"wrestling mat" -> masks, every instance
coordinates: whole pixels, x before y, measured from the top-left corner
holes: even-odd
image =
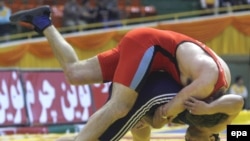
[[[151,141],[184,141],[184,137],[187,126],[179,126],[173,125],[169,127],[166,126],[165,128],[157,130],[153,130],[152,136],[151,137]],[[71,136],[75,134],[72,134],[28,134],[23,134],[19,135],[8,135],[0,136],[0,141],[55,141],[55,139],[56,139],[63,136]],[[233,122],[233,124],[250,124],[250,111],[242,111],[239,115]],[[120,141],[132,141],[132,138],[130,133],[125,134],[127,135]],[[220,135],[222,141],[226,141],[226,131],[225,129]]]

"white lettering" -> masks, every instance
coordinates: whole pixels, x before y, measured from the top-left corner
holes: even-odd
[[[78,103],[77,99],[76,86],[71,85],[69,90],[66,89],[66,84],[63,82],[61,85],[62,90],[66,93],[67,98],[66,98],[68,101],[70,106],[66,106],[66,104],[63,95],[61,98],[61,102],[62,112],[64,116],[67,121],[73,121],[74,119],[75,107],[77,107]]]
[[[236,132],[235,131],[231,131],[231,136],[236,136]]]
[[[41,103],[42,109],[41,115],[39,121],[42,123],[46,123],[48,118],[47,112],[47,108],[48,110],[52,105],[53,102],[55,98],[55,88],[50,84],[48,80],[43,80],[42,86],[42,90],[39,90],[38,94],[39,98],[39,102]]]
[[[1,114],[0,119],[0,124],[3,124],[5,122],[6,118],[6,108],[7,110],[9,106],[9,102],[8,91],[7,85],[5,80],[2,80],[2,82],[0,86],[1,86],[0,95],[0,116]]]
[[[14,117],[14,123],[21,123],[22,118],[22,114],[21,111],[23,107],[24,109],[24,103],[22,86],[21,82],[17,76],[17,73],[16,72],[12,72],[12,80],[13,78],[14,82],[16,82],[15,84],[11,84],[10,88],[10,92],[11,100],[13,106],[16,110],[16,113]]]
[[[242,136],[247,136],[247,131],[242,131]]]
[[[83,108],[84,108],[83,111],[82,118],[81,116],[82,121],[84,121],[88,120],[89,116],[89,107],[90,107],[92,102],[91,101],[91,94],[90,89],[88,85],[83,85],[85,86],[78,86],[78,91],[80,103]]]
[[[236,138],[238,138],[242,136],[247,136],[247,131],[231,131],[231,136],[236,136]]]
[[[26,96],[27,106],[27,110],[30,122],[33,123],[34,119],[33,118],[32,105],[35,104],[35,95],[33,86],[31,82],[29,81],[27,81],[26,84]]]

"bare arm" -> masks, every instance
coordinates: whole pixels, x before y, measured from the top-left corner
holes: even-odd
[[[204,99],[208,97],[213,91],[215,86],[218,79],[219,71],[218,67],[215,61],[203,51],[200,47],[195,47],[194,43],[184,43],[178,47],[177,52],[177,60],[183,85],[186,85],[176,96],[175,98],[168,103],[164,105],[159,107],[156,111],[153,120],[153,124],[155,128],[159,128],[173,119],[180,113],[185,109],[184,102],[188,100],[189,97],[193,97],[199,99]],[[224,70],[225,74],[221,74],[226,76],[226,81],[230,84],[230,73],[228,68],[224,61],[218,57],[218,61],[219,60]],[[188,79],[190,79],[193,81],[188,85],[184,82]]]
[[[177,57],[178,64],[181,74],[180,74],[183,79],[182,80],[183,85],[186,85],[176,96],[176,97],[166,104],[161,107],[158,108],[155,114],[154,118],[154,122],[162,121],[162,118],[168,119],[170,121],[185,109],[184,104],[185,101],[190,97],[194,97],[198,99],[203,99],[208,97],[212,92],[217,81],[219,72],[218,67],[213,59],[209,56],[202,50],[191,43],[187,43],[182,46],[182,45],[178,48],[177,52],[177,56],[179,56],[179,58]],[[186,82],[189,79],[193,81],[191,83],[187,85]],[[187,51],[187,45],[189,49]]]
[[[180,113],[185,110],[184,102],[190,98],[188,97],[195,97],[199,99],[203,99],[207,97],[211,92],[209,92],[213,90],[207,89],[207,82],[204,82],[204,78],[203,80],[201,76],[201,78],[194,81],[189,85],[184,88],[168,103],[162,106],[158,107],[155,113],[153,118],[153,122],[152,126],[155,128],[160,128],[173,119]],[[207,90],[207,93],[203,93],[206,92]]]
[[[192,114],[199,115],[203,115],[207,114],[209,115],[217,113],[224,113],[228,115],[233,115],[238,114],[241,110],[243,106],[244,102],[242,97],[238,95],[232,94],[226,94],[228,95],[224,95],[216,100],[210,103],[207,103],[203,101],[191,97],[186,101],[185,102],[185,108],[192,111]]]
[[[243,106],[244,102],[243,98],[241,96],[233,94],[228,94],[223,96],[211,103],[209,107],[210,107],[208,112],[211,114],[218,113],[225,113],[229,115],[233,115],[238,114],[241,110]]]
[[[230,123],[241,110],[244,102],[243,98],[241,96],[233,94],[226,94],[228,95],[224,95],[216,100],[210,103],[207,103],[201,100],[191,97],[186,101],[184,102],[185,108],[195,115],[210,115],[218,113],[223,113],[229,115],[230,118],[228,119],[226,123],[224,123],[225,125]],[[149,119],[147,119],[147,122],[155,128],[159,128],[166,124],[168,122],[166,119],[162,119],[162,120],[157,122],[156,124],[154,121],[154,123]],[[216,128],[215,128],[216,130],[218,129]]]
[[[213,78],[211,78],[210,74],[206,72],[201,72],[201,75],[196,78],[192,83],[185,87],[176,95],[174,99],[173,99],[168,103],[157,109],[156,115],[158,115],[158,119],[162,118],[162,116],[167,116],[167,118],[171,119],[178,115],[180,113],[185,110],[184,103],[190,97],[194,97],[198,99],[203,99],[209,96],[213,89],[214,83],[215,83]]]
[[[228,118],[227,119],[212,127],[208,128],[212,133],[218,133],[226,129],[227,124],[231,124],[232,120],[239,114],[242,109],[243,105],[244,102],[242,97],[238,95],[232,94],[226,94],[228,95],[224,95],[216,100],[210,103],[209,104],[199,100],[192,98],[185,102],[185,105],[187,109],[192,111],[192,114],[197,115],[209,115],[219,113],[223,113],[227,115],[228,115]]]

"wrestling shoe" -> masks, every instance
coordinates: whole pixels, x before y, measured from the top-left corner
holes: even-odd
[[[43,6],[41,6],[33,9],[27,10],[23,10],[15,13],[11,15],[10,20],[12,22],[16,23],[21,22],[25,22],[33,25],[34,26],[34,30],[39,33],[42,33],[45,28],[51,25],[51,16],[50,18],[51,11],[49,6],[47,5]]]

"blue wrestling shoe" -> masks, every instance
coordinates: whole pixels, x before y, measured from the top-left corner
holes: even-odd
[[[34,30],[38,32],[38,33],[42,33],[45,28],[51,25],[51,16],[50,18],[51,11],[49,6],[48,5],[44,5],[46,6],[43,6],[28,10],[23,10],[15,13],[11,15],[10,20],[10,21],[15,23],[20,22],[26,22],[32,24],[34,26]]]

